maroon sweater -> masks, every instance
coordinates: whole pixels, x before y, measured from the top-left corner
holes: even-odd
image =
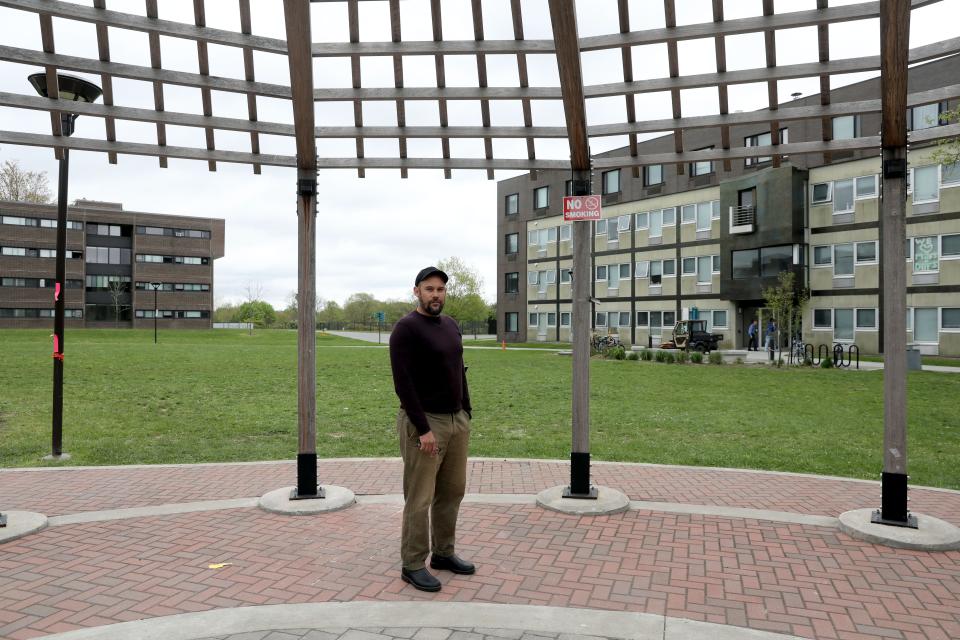
[[[390,357],[396,393],[400,400],[401,406],[421,435],[430,431],[425,413],[455,413],[461,410],[472,411],[469,396],[463,360],[462,337],[456,322],[447,316],[428,316],[414,311],[397,322],[390,336]]]

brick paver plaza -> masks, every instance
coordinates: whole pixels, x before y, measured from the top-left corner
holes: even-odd
[[[256,605],[375,601],[493,603],[645,613],[812,638],[960,638],[960,552],[907,551],[858,541],[842,533],[832,522],[843,511],[879,506],[880,483],[788,474],[629,464],[593,464],[593,482],[625,492],[634,503],[630,511],[610,516],[579,517],[543,510],[532,502],[533,493],[568,481],[568,465],[563,462],[471,459],[469,497],[462,510],[457,550],[477,563],[477,575],[464,577],[440,572],[444,590],[434,595],[419,592],[399,580],[400,464],[398,459],[321,460],[320,482],[349,488],[357,494],[359,503],[343,511],[298,517],[266,513],[250,503],[161,515],[109,512],[79,522],[74,514],[254,497],[294,483],[294,463],[0,470],[0,510],[36,511],[51,517],[47,529],[0,545],[0,638],[20,639],[147,618]],[[912,488],[912,510],[960,525],[960,492]],[[276,638],[334,638],[357,630],[304,628],[272,632]],[[436,636],[414,628],[385,633],[382,625],[362,633],[391,637]],[[716,513],[719,506],[782,512],[752,517]],[[211,628],[207,637],[266,638],[269,634],[225,635]],[[454,628],[439,633],[485,637],[470,630]],[[681,513],[683,505],[703,507],[702,513]],[[825,517],[791,522],[789,514]]]

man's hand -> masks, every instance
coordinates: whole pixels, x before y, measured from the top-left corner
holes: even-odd
[[[435,436],[432,431],[428,431],[428,432],[419,436],[419,448],[421,453],[433,456],[439,455],[439,448]]]

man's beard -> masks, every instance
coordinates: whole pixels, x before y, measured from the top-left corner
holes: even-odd
[[[434,303],[430,303],[422,297],[419,298],[420,304],[420,308],[426,313],[433,316],[438,316],[441,314],[444,304],[443,302],[438,301]]]

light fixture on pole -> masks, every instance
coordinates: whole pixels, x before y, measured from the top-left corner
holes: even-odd
[[[52,453],[44,459],[61,460],[69,457],[62,450],[63,386],[64,328],[65,307],[64,302],[65,288],[66,214],[68,187],[69,149],[64,146],[59,164],[58,207],[56,246],[56,271],[54,295],[55,299],[53,360],[54,366],[53,387]],[[56,74],[57,87],[56,96],[60,102],[94,102],[102,95],[102,89],[90,82],[70,75]],[[47,83],[48,73],[35,73],[26,78],[41,96],[50,98],[51,91]],[[61,127],[63,137],[72,135],[78,115],[61,109]]]
[[[157,326],[158,308],[158,304],[157,299],[158,291],[162,286],[162,282],[150,282],[149,285],[153,289],[154,293],[154,341],[157,345]]]

